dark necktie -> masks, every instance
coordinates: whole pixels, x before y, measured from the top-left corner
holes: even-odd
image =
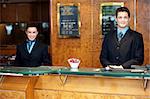
[[[29,41],[28,46],[29,44],[29,49],[31,47],[32,43],[32,41]]]
[[[27,47],[29,54],[31,51],[31,47],[33,43],[34,42],[36,41],[27,41]]]
[[[121,31],[118,35],[118,41],[120,41],[123,37],[123,33]]]
[[[28,52],[30,50],[32,43],[32,41],[28,41],[27,45],[28,43]]]

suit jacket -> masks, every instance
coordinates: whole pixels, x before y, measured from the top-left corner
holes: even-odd
[[[132,30],[129,28],[124,36],[119,43],[117,36],[117,31],[115,30],[109,34],[106,35],[103,42],[102,47],[100,58],[100,61],[104,68],[105,67],[108,65],[121,65],[125,68],[131,68],[131,65],[141,65],[143,63],[144,59],[144,49],[143,38],[141,34],[137,32]]]
[[[34,67],[34,66],[49,65],[50,63],[50,61],[49,57],[50,59],[48,52],[48,46],[41,43],[37,41],[35,43],[31,52],[30,54],[27,49],[26,41],[22,44],[17,46],[17,50],[16,54],[15,65],[18,66],[30,66]]]

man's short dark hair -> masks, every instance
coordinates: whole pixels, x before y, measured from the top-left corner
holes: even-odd
[[[116,19],[117,17],[119,12],[127,12],[129,17],[130,17],[130,12],[128,8],[126,7],[121,7],[117,9],[116,12]]]
[[[36,27],[38,31],[39,27],[39,24],[35,23],[28,23],[26,29],[26,30],[30,27]]]

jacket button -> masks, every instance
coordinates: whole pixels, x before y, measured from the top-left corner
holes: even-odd
[[[117,50],[121,49],[119,48],[121,47],[117,47]]]
[[[118,61],[119,57],[119,56],[117,56],[116,58]]]

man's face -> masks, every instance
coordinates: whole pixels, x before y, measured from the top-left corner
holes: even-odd
[[[116,19],[118,26],[118,28],[122,29],[128,26],[129,26],[129,21],[130,19],[127,12],[118,12],[117,18]]]
[[[26,31],[27,37],[29,40],[35,40],[38,34],[37,28],[35,27],[28,27]]]

